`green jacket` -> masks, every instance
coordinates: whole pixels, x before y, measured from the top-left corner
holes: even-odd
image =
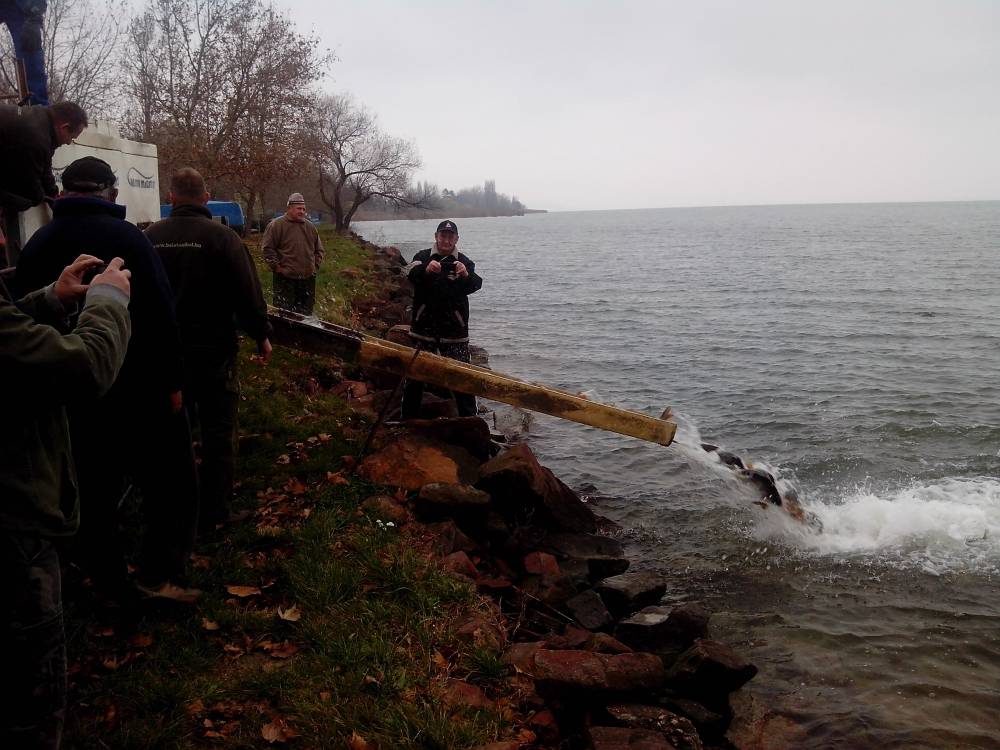
[[[65,404],[98,397],[112,385],[124,358],[131,329],[126,296],[115,288],[104,284],[89,290],[75,331],[65,334],[53,326],[61,324],[64,314],[43,288],[13,303],[5,285],[0,280],[0,392],[4,399],[0,421],[0,529],[60,537],[74,533],[79,523],[79,508]]]

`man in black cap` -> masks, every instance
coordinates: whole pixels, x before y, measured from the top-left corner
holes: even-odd
[[[468,296],[481,288],[482,280],[475,272],[475,264],[465,255],[457,251],[458,229],[454,222],[445,219],[438,226],[435,235],[435,247],[423,250],[416,254],[407,268],[407,275],[415,289],[410,335],[418,348],[436,353],[464,362],[470,362],[468,325],[469,319]],[[410,419],[418,416],[423,394],[424,383],[408,379],[404,387],[401,419]],[[459,416],[473,416],[478,412],[474,395],[453,392]]]
[[[54,220],[35,233],[26,245],[18,262],[16,280],[22,294],[50,283],[71,260],[85,251],[106,261],[120,255],[132,274],[133,300],[130,305],[133,333],[122,370],[109,393],[96,404],[72,408],[70,420],[83,511],[78,543],[78,558],[102,593],[114,599],[126,591],[126,561],[118,533],[118,507],[126,474],[141,491],[147,528],[139,561],[139,584],[152,594],[173,594],[193,546],[197,515],[197,479],[188,423],[182,408],[182,357],[171,292],[163,265],[144,233],[125,220],[126,208],[116,203],[116,178],[109,164],[90,155],[74,161],[62,172],[63,191],[53,207]]]

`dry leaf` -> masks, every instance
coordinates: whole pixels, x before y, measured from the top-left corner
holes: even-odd
[[[273,721],[263,726],[261,730],[262,737],[270,743],[280,742],[283,743],[290,739],[297,737],[298,733],[288,726],[284,720],[280,719],[274,719]]]
[[[205,708],[203,701],[199,698],[189,703],[186,708],[187,712],[192,716],[200,714],[204,712]]]
[[[353,731],[348,743],[349,750],[375,750],[374,746],[371,744],[355,731]]]
[[[322,442],[327,442],[331,439],[331,435],[326,433],[321,433],[316,437]]]
[[[149,634],[139,633],[133,636],[129,639],[129,643],[134,646],[141,648],[147,647],[153,644],[154,640],[153,636]]]
[[[321,702],[329,702],[332,698],[332,693],[329,691],[322,691],[318,694]]]
[[[115,633],[114,628],[109,626],[110,627],[97,628],[97,627],[90,629],[91,634],[96,637],[109,637],[114,636]]]
[[[290,464],[291,460],[290,456],[287,454],[282,454],[276,459],[275,463],[282,465],[286,465]]]
[[[226,587],[227,592],[235,596],[242,598],[259,595],[261,594],[261,588],[249,586],[231,585]]]
[[[341,472],[331,472],[327,471],[326,478],[328,482],[334,485],[349,484],[349,480],[344,477]]]
[[[219,630],[220,627],[219,624],[206,618],[202,618],[201,625],[202,628],[207,631],[214,631]]]
[[[291,622],[298,622],[301,618],[301,613],[294,604],[293,606],[287,609],[278,608],[277,611],[279,618]]]
[[[240,647],[235,645],[229,644],[225,644],[223,648],[225,652],[236,658],[244,654],[244,650]]]
[[[435,651],[432,656],[432,660],[437,667],[442,670],[447,670],[449,666],[449,663],[446,657],[439,651]]]
[[[299,649],[298,645],[285,641],[283,644],[277,645],[272,644],[270,648],[263,649],[273,658],[286,659],[292,657]]]
[[[283,489],[291,493],[292,495],[297,496],[303,495],[307,489],[306,485],[297,478],[293,477],[284,485]]]
[[[190,557],[192,567],[196,569],[207,570],[211,567],[211,558],[203,555],[192,554]]]

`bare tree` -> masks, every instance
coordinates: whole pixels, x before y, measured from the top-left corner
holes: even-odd
[[[81,105],[92,117],[113,117],[120,113],[122,89],[118,63],[125,30],[120,21],[127,14],[125,0],[49,0],[44,22],[42,43],[48,76],[50,101],[73,101]],[[11,94],[16,88],[13,46],[10,35],[0,32],[0,88]]]
[[[254,200],[265,184],[297,168],[292,152],[311,105],[310,85],[318,81],[334,56],[319,51],[316,38],[300,34],[289,18],[261,0],[152,0],[146,10],[132,21],[129,29],[128,84],[134,105],[125,121],[131,134],[158,143],[162,168],[167,171],[182,163],[194,166],[210,181],[225,180],[240,186]]]
[[[326,97],[318,106],[315,133],[315,149],[320,169],[319,187],[322,199],[333,213],[337,230],[347,230],[357,210],[366,202],[376,197],[393,206],[419,206],[430,197],[416,192],[411,186],[412,175],[421,165],[416,146],[410,141],[390,136],[380,131],[376,117],[346,95]]]

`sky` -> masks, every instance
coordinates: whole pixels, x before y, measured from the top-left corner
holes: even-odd
[[[338,57],[322,85],[330,92],[349,93],[376,114],[385,132],[415,141],[424,164],[417,177],[454,190],[495,179],[498,192],[513,194],[533,209],[574,210],[683,206],[846,202],[1000,200],[1000,3],[996,0],[847,0],[663,1],[511,0],[504,2],[432,0],[280,1],[302,31],[312,32]]]

